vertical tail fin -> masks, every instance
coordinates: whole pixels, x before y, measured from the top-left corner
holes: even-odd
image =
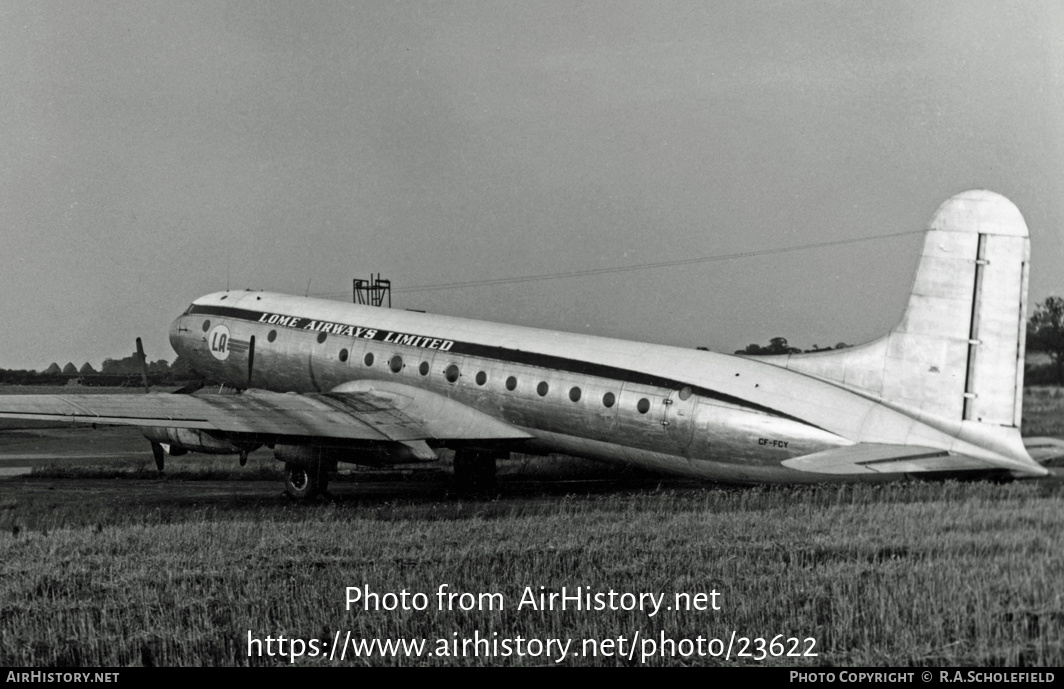
[[[887,336],[866,345],[831,353],[789,356],[785,366],[871,394],[888,403],[954,421],[966,421],[1019,428],[1021,420],[1029,248],[1029,233],[1022,215],[1011,201],[991,191],[977,190],[958,194],[941,205],[929,226],[908,306],[900,323]]]

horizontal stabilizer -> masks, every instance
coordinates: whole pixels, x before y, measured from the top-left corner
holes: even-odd
[[[1045,465],[1054,460],[1064,459],[1064,440],[1056,438],[1044,437],[1030,437],[1024,439],[1024,444],[1027,451],[1031,458],[1040,464]]]
[[[782,461],[783,465],[789,468],[807,472],[838,475],[851,475],[885,473],[914,473],[974,471],[984,471],[1015,468],[988,460],[951,453],[937,448],[866,443],[860,443],[855,445],[837,448]]]

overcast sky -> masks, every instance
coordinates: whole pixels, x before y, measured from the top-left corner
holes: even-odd
[[[169,324],[195,297],[228,286],[350,298],[350,279],[381,271],[398,288],[709,257],[923,229],[942,200],[968,188],[989,188],[1017,203],[1032,232],[1031,301],[1064,291],[1064,4],[1057,2],[571,2],[28,2],[0,2],[0,368],[36,368],[127,356],[141,335],[150,359],[174,359],[166,337]],[[398,307],[727,352],[780,335],[803,347],[872,340],[892,328],[906,301],[922,238],[912,235],[841,246],[682,266],[519,284],[396,294]]]

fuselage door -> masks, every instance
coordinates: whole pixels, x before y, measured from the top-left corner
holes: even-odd
[[[682,449],[687,448],[692,441],[695,427],[695,412],[698,399],[690,387],[685,387],[672,391],[665,401],[665,409],[663,423],[667,437],[678,447]]]

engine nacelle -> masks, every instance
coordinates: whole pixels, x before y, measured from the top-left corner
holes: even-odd
[[[320,465],[331,471],[335,470],[338,462],[347,462],[361,465],[378,467],[435,461],[436,457],[426,445],[425,450],[429,457],[418,456],[414,448],[399,442],[372,442],[364,445],[339,448],[335,447],[320,447],[308,445],[294,445],[276,444],[275,449],[275,458],[280,461],[305,467],[316,467]]]
[[[147,427],[141,429],[145,437],[151,441],[163,445],[171,456],[179,456],[189,451],[210,454],[238,454],[250,452],[258,448],[260,443],[242,443],[238,444],[226,438],[213,435],[208,431],[196,429],[160,427]]]

